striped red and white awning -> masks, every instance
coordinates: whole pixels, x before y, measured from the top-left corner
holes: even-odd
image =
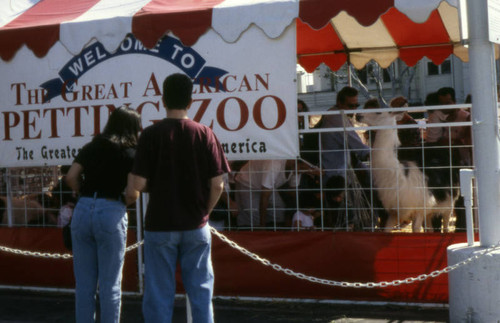
[[[361,68],[372,59],[378,62],[382,67],[386,67],[398,57],[402,59],[407,65],[412,66],[425,56],[432,60],[436,64],[440,64],[453,53],[464,61],[468,60],[467,51],[460,42],[460,33],[458,7],[457,1],[424,0],[414,1],[383,0],[377,1],[366,1],[359,0],[347,2],[352,6],[341,11],[335,11],[332,19],[328,20],[326,26],[321,27],[322,20],[313,24],[302,18],[297,23],[297,53],[299,62],[307,71],[311,71],[322,62],[326,63],[332,70],[338,70],[348,59],[357,68]]]
[[[109,52],[114,52],[128,33],[132,33],[148,47],[153,47],[162,36],[170,32],[179,38],[186,45],[193,45],[210,27],[227,42],[235,42],[251,24],[256,24],[269,38],[277,38],[296,18],[297,22],[297,54],[299,63],[308,71],[314,70],[322,61],[335,70],[339,68],[348,60],[358,69],[374,58],[383,68],[399,57],[409,65],[414,65],[425,55],[438,65],[452,53],[467,61],[467,52],[460,43],[458,9],[458,0],[247,0],[22,0],[2,0],[0,4],[0,57],[6,61],[12,59],[18,50],[25,45],[39,57],[45,56],[55,43],[59,42],[73,54],[78,54],[92,39],[101,42]]]

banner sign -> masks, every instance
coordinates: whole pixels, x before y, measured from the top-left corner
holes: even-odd
[[[174,37],[166,36],[152,49],[145,48],[133,35],[128,35],[116,51],[110,53],[98,42],[90,43],[78,56],[73,56],[60,44],[55,45],[45,57],[37,59],[28,48],[22,48],[12,61],[0,63],[0,167],[15,167],[71,164],[81,147],[102,131],[109,115],[115,108],[126,105],[141,113],[142,126],[146,127],[166,117],[166,113],[161,100],[161,91],[164,78],[173,73],[184,73],[194,80],[193,101],[189,110],[189,118],[213,128],[229,160],[274,159],[295,158],[298,154],[295,71],[296,67],[295,48],[295,27],[291,26],[279,39],[269,39],[256,27],[249,28],[236,43],[225,43],[214,31],[208,31],[193,47],[187,47]]]

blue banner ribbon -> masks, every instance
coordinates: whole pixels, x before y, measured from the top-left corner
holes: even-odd
[[[43,98],[45,102],[60,95],[64,91],[68,93],[73,91],[74,85],[77,80],[88,71],[102,62],[126,54],[144,54],[156,57],[169,62],[176,66],[180,69],[197,83],[201,81],[209,86],[215,86],[216,80],[229,72],[218,68],[205,65],[206,61],[202,56],[190,47],[186,47],[177,39],[167,36],[152,49],[145,48],[141,42],[132,35],[128,35],[115,53],[109,53],[101,43],[97,42],[84,49],[81,54],[74,57],[63,66],[59,73],[59,77],[50,80],[40,85],[47,91],[47,95]],[[223,87],[218,89],[224,91]]]

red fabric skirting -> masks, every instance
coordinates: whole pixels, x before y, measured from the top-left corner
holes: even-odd
[[[465,233],[449,234],[427,233],[411,234],[325,232],[222,232],[245,248],[274,263],[299,273],[329,280],[353,282],[380,282],[419,276],[447,266],[446,247],[452,244],[466,241]],[[236,296],[380,301],[448,303],[448,278],[446,274],[420,282],[385,288],[362,289],[333,287],[318,284],[288,276],[249,258],[214,236],[212,256],[215,274],[215,296]],[[29,257],[0,252],[0,285],[74,288],[72,261]],[[0,228],[0,245],[25,250],[61,253],[67,253],[62,244],[61,229],[19,228]],[[127,253],[125,264],[123,291],[138,291],[137,250]],[[128,245],[135,243],[135,231],[129,230]],[[181,278],[178,274],[178,290],[182,292]]]

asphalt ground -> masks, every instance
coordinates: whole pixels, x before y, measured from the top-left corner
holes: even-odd
[[[333,304],[321,302],[309,302],[253,301],[234,299],[214,299],[215,321],[219,323],[262,323],[281,322],[300,323],[363,322],[448,322],[448,309],[444,307],[385,305]],[[59,294],[43,292],[0,290],[0,323],[26,323],[55,322],[68,323],[74,322],[74,294]],[[143,322],[141,311],[141,297],[135,296],[124,296],[122,304],[122,323],[138,323]],[[184,299],[178,299],[175,303],[173,322],[177,323],[186,322],[186,303]]]

